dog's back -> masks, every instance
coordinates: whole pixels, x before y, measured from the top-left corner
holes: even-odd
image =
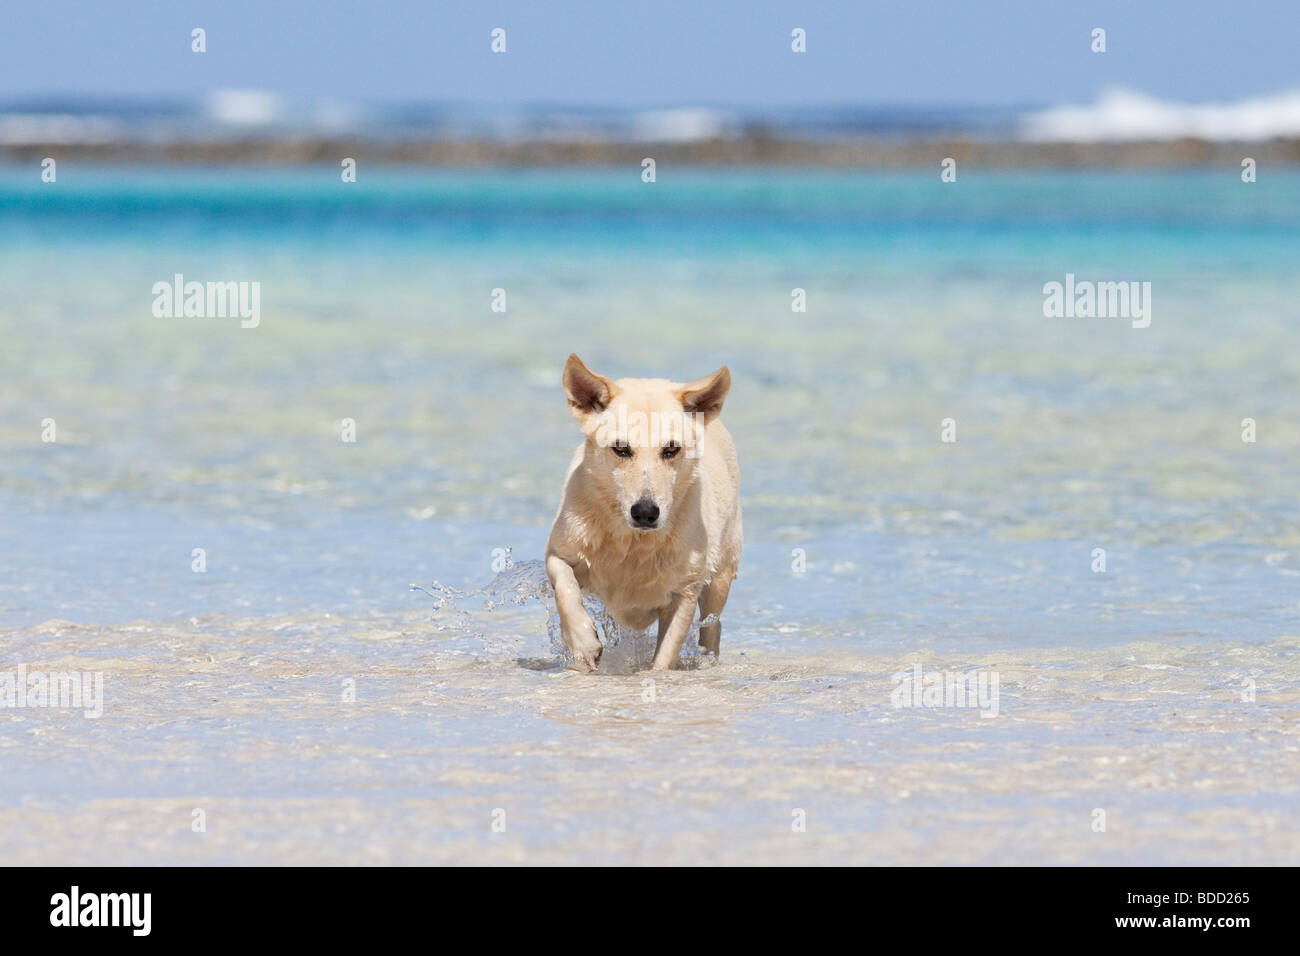
[[[714,498],[714,507],[719,521],[717,529],[718,560],[711,563],[713,572],[729,570],[733,578],[739,563],[743,541],[739,491],[740,475],[738,459],[730,433],[720,420],[716,419],[706,427],[706,435],[702,451],[702,464]]]

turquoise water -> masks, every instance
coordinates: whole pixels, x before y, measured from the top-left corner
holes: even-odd
[[[0,170],[0,629],[13,662],[87,658],[107,671],[103,746],[163,761],[169,747],[143,730],[191,711],[197,686],[215,722],[248,743],[246,786],[227,778],[218,731],[195,724],[178,735],[200,754],[185,772],[158,763],[144,794],[136,763],[111,761],[75,782],[48,768],[0,793],[0,814],[23,800],[163,799],[194,792],[248,800],[322,793],[382,807],[451,785],[416,761],[396,787],[376,754],[423,739],[444,764],[458,753],[468,779],[505,780],[493,757],[473,757],[458,728],[480,726],[492,747],[582,749],[581,707],[640,692],[636,675],[583,684],[556,666],[541,607],[488,616],[472,635],[439,630],[430,599],[411,582],[473,589],[490,581],[497,548],[539,559],[577,431],[566,410],[558,373],[571,350],[602,374],[696,378],[727,362],[735,382],[724,413],[741,455],[746,558],[723,620],[723,661],[681,692],[705,713],[721,699],[768,752],[738,751],[703,773],[778,772],[777,744],[815,726],[842,741],[837,766],[853,765],[855,724],[888,704],[888,675],[905,659],[998,661],[1022,706],[995,749],[1074,747],[1040,728],[1092,721],[1137,753],[1204,729],[1195,711],[1217,693],[1228,710],[1244,674],[1274,688],[1237,728],[1253,735],[1295,707],[1300,523],[1296,502],[1300,172],[1267,170],[1245,185],[1235,169],[1140,173],[961,170],[956,184],[934,174],[666,168],[648,185],[636,170],[420,171],[361,169],[360,182],[343,185],[334,166],[272,171],[87,169],[60,162],[58,183],[41,184],[37,168]],[[1208,790],[1159,748],[1146,755],[1169,801],[1133,812],[1213,811],[1217,792],[1256,821],[1295,803],[1295,729]],[[297,746],[331,747],[338,720],[280,709],[311,680],[322,699],[350,672],[371,674],[392,706],[367,712],[359,777],[299,764],[287,781],[275,775]],[[1042,286],[1066,277],[1152,282],[1151,327],[1116,318],[1044,318]],[[154,317],[152,285],[179,272],[188,280],[260,282],[261,319]],[[991,755],[988,814],[947,821],[975,847],[1028,805],[1004,781],[1048,769]],[[554,859],[630,860],[721,823],[693,809],[645,845],[572,843]],[[884,748],[962,750],[969,728],[902,723]],[[1137,686],[1175,700],[1191,727],[1105,708]],[[873,840],[898,817],[843,809],[834,811],[853,839]],[[77,747],[72,723],[48,739],[9,737],[7,757]],[[1196,829],[1189,841],[1137,859],[1221,859]],[[864,776],[840,796],[850,802],[925,792],[914,780],[876,794]],[[612,768],[647,765],[649,740],[606,752]],[[260,702],[234,704],[260,664],[276,674]],[[350,823],[394,848],[410,836],[399,823]],[[596,797],[562,774],[552,781],[598,817]],[[799,686],[758,705],[772,673],[794,674]],[[703,748],[710,738],[682,714],[673,727]],[[1060,834],[1047,825],[1036,859],[1051,859]],[[758,818],[735,806],[726,812],[746,834]],[[554,833],[523,845],[546,860]],[[792,289],[806,290],[807,312],[791,311]],[[1245,417],[1256,420],[1257,442],[1240,440]],[[341,442],[339,421],[351,418],[357,441]],[[956,420],[957,441],[939,440],[945,418]],[[242,859],[235,843],[203,859]],[[43,420],[55,419],[58,441],[42,442]],[[493,289],[506,290],[506,312],[492,311]],[[1106,572],[1093,572],[1094,548],[1106,549]],[[1225,847],[1251,833],[1215,830]],[[1048,673],[1072,661],[1077,682]],[[821,780],[804,752],[803,783]],[[572,697],[555,711],[557,680]],[[185,858],[162,846],[147,859]]]
[[[1050,642],[1059,628],[1105,641],[1148,632],[1265,637],[1298,607],[1283,563],[1259,565],[1265,555],[1297,545],[1297,515],[1288,502],[1297,429],[1292,413],[1300,361],[1285,347],[1298,311],[1292,286],[1300,253],[1300,175],[1272,173],[1249,185],[1219,171],[1158,174],[963,173],[957,183],[897,174],[665,170],[654,185],[621,171],[369,172],[347,185],[329,168],[269,172],[82,170],[65,165],[55,185],[11,168],[0,181],[0,327],[3,331],[0,623],[33,624],[53,616],[92,623],[215,612],[406,608],[409,580],[479,584],[497,547],[538,555],[575,434],[557,387],[558,369],[571,349],[604,373],[695,377],[728,362],[738,383],[726,411],[744,446],[748,580],[807,614],[897,632],[899,604],[939,616],[904,637],[909,642],[967,626],[946,604],[982,602],[1011,634]],[[1044,319],[1041,286],[1066,275],[1153,282],[1153,325],[1134,330],[1122,319]],[[221,318],[154,318],[151,286],[180,272],[190,279],[261,282],[263,318],[255,330]],[[1048,605],[1130,608],[1104,625],[1046,619]],[[812,571],[791,577],[792,548],[804,547]],[[1090,572],[1092,547],[1108,548],[1108,575]],[[1151,621],[1144,611],[1177,595],[1186,602]],[[205,577],[189,570],[195,546],[212,556]],[[1240,442],[1241,418],[1256,418],[1261,441]],[[955,445],[937,440],[945,417],[959,422]],[[342,418],[357,421],[357,443],[339,441]],[[40,442],[43,419],[55,418],[58,443]],[[794,287],[807,290],[808,312],[790,311]],[[494,288],[506,290],[506,313],[490,311]]]

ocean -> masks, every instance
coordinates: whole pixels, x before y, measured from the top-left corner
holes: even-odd
[[[0,713],[0,848],[8,861],[109,863],[731,862],[892,863],[1282,863],[1300,855],[1300,519],[1296,506],[1300,211],[1300,171],[1265,168],[1248,184],[1237,168],[1122,172],[961,168],[943,183],[938,158],[927,172],[696,167],[592,168],[442,170],[368,167],[346,184],[336,164],[272,169],[96,167],[61,161],[53,184],[33,165],[0,169],[0,671],[103,673],[102,716],[31,704]],[[577,433],[558,381],[570,351],[602,375],[696,379],[727,363],[734,381],[723,415],[740,451],[746,553],[723,620],[722,657],[651,679],[634,652],[595,677],[567,670],[549,634],[539,561]],[[184,281],[258,284],[259,317],[156,315],[156,285]],[[1045,316],[1048,283],[1149,283],[1144,316]],[[898,690],[919,666],[924,674],[996,674],[998,708],[927,704]]]

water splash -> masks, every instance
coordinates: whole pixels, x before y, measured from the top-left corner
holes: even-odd
[[[483,588],[459,589],[434,581],[428,588],[412,583],[409,589],[427,594],[434,599],[433,627],[440,632],[453,632],[483,642],[489,641],[497,635],[490,624],[472,608],[474,604],[489,613],[509,607],[538,604],[547,611],[546,631],[557,666],[571,667],[574,659],[563,640],[558,611],[544,562],[539,560],[515,562],[508,547],[505,553],[505,566]],[[649,667],[653,659],[657,638],[657,624],[643,630],[620,626],[598,598],[583,592],[583,605],[593,622],[604,649],[597,672],[608,674],[626,674]],[[693,622],[679,657],[679,666],[698,667],[707,657],[699,646],[700,627],[720,620],[716,614]]]

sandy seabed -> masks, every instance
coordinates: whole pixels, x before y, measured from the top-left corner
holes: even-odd
[[[724,645],[724,659],[657,676],[624,665],[622,673],[586,676],[564,669],[526,628],[483,644],[430,630],[426,613],[348,620],[328,616],[131,624],[101,628],[54,621],[9,636],[0,669],[13,666],[20,646],[27,670],[104,672],[104,710],[96,720],[66,708],[0,711],[0,853],[14,864],[1097,864],[1293,864],[1300,859],[1300,637],[1224,649],[1141,643],[1098,649],[1017,650],[956,660],[925,651],[902,656]],[[918,663],[926,671],[997,673],[999,714],[991,720],[972,707],[895,708],[893,675]]]

